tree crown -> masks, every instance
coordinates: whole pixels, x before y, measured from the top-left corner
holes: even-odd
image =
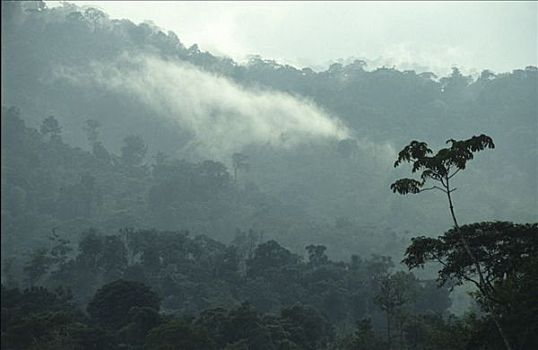
[[[466,140],[458,140],[450,139],[446,142],[450,147],[440,149],[435,155],[429,155],[434,153],[425,142],[413,141],[399,152],[398,157],[393,166],[397,167],[404,163],[412,163],[412,173],[421,172],[419,180],[408,178],[403,178],[398,180],[391,184],[391,188],[394,193],[405,194],[411,193],[415,194],[425,190],[424,186],[427,180],[431,179],[440,182],[445,189],[435,186],[426,189],[438,189],[447,192],[448,180],[454,176],[458,172],[465,169],[468,161],[474,158],[473,153],[481,151],[487,148],[491,149],[495,147],[492,138],[483,134],[479,136],[474,136]]]

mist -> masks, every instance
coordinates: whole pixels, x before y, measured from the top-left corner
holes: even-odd
[[[102,2],[83,5],[37,1],[2,1],[1,217],[2,349],[207,350],[303,350],[538,349],[537,297],[538,273],[538,68],[536,64],[536,3],[308,3],[240,2],[236,3]]]
[[[330,115],[312,101],[280,92],[263,89],[248,89],[237,84],[224,77],[205,72],[186,62],[172,62],[152,56],[134,56],[122,53],[116,60],[104,62],[92,62],[86,67],[56,67],[54,77],[58,79],[66,79],[74,84],[82,85],[89,84],[107,91],[122,94],[141,101],[151,109],[156,117],[172,120],[182,129],[192,134],[193,139],[186,148],[199,152],[209,158],[226,159],[234,152],[239,152],[245,145],[258,144],[267,144],[277,148],[289,148],[306,140],[341,139],[349,137],[350,133],[341,120]]]

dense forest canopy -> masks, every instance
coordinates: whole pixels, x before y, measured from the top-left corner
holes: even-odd
[[[175,32],[166,33],[152,24],[113,19],[98,9],[66,3],[49,9],[43,2],[2,1],[1,232],[2,268],[2,349],[13,349],[180,349],[491,349],[504,348],[494,323],[499,319],[511,325],[505,329],[514,349],[530,349],[538,343],[537,300],[529,291],[536,290],[537,225],[538,217],[538,68],[531,66],[499,74],[486,69],[477,77],[466,76],[455,66],[449,76],[385,67],[370,67],[363,61],[332,65],[324,71],[293,67],[254,55],[246,65],[183,45]],[[453,199],[461,226],[454,231],[448,208],[441,195],[431,190],[413,198],[393,195],[388,186],[407,170],[393,167],[394,160],[417,160],[438,171],[439,163],[397,151],[411,140],[428,140],[433,148],[463,145],[472,135],[486,135],[496,150],[481,153],[455,178]],[[461,299],[464,288],[472,289],[472,274],[484,268],[492,290]],[[461,231],[470,238],[471,258],[456,249]],[[406,182],[402,193],[420,192],[420,182]]]

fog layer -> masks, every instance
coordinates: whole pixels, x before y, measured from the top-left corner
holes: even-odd
[[[349,131],[340,120],[331,116],[313,102],[281,92],[256,89],[247,89],[223,77],[203,71],[187,63],[181,62],[172,62],[146,55],[130,56],[125,53],[112,62],[94,61],[85,67],[56,67],[56,78],[65,79],[77,85],[93,85],[113,92],[132,96],[149,107],[159,118],[167,118],[175,121],[182,130],[186,130],[194,136],[190,146],[209,157],[226,158],[231,152],[240,150],[244,145],[262,143],[285,148],[296,144],[307,138],[330,138],[341,139],[349,136]]]

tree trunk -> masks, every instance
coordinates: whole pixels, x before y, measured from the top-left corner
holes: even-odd
[[[489,290],[488,286],[485,281],[480,265],[478,261],[474,255],[471,250],[468,242],[460,228],[456,218],[451,197],[450,192],[449,180],[447,175],[446,180],[447,198],[448,196],[449,207],[454,224],[454,226],[459,235],[462,244],[465,250],[469,257],[472,261],[479,276],[479,280],[480,284],[479,292],[489,299]],[[496,314],[492,311],[492,317],[507,350],[512,350],[510,343],[504,331]]]
[[[387,316],[387,336],[388,346],[389,350],[392,350],[391,333],[391,329],[390,314],[388,310],[386,314]]]

